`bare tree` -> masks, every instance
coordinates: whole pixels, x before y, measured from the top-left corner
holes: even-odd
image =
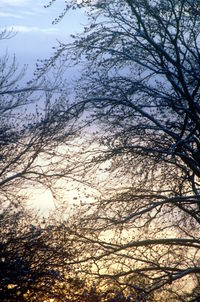
[[[70,263],[74,257],[77,257],[76,252],[76,242],[70,241],[69,230],[66,222],[61,219],[62,214],[58,211],[46,219],[42,218],[31,210],[31,212],[19,207],[17,209],[12,205],[10,205],[4,208],[0,215],[0,296],[2,302],[17,302],[36,301],[41,302],[45,301],[86,302],[115,301],[115,296],[119,302],[127,302],[124,296],[116,291],[116,287],[112,288],[110,283],[109,292],[105,294],[100,287],[99,289],[90,278],[85,279],[77,276],[75,271],[71,270]]]
[[[55,194],[61,181],[63,186],[74,175],[70,163],[74,161],[72,154],[73,148],[78,144],[73,141],[77,134],[77,128],[74,124],[79,115],[77,110],[68,99],[65,84],[62,78],[63,70],[58,64],[53,66],[48,64],[42,65],[38,64],[31,81],[27,81],[26,68],[19,69],[15,57],[11,59],[7,53],[0,58],[0,200],[0,297],[0,301],[41,301],[53,299],[59,301],[66,301],[66,292],[63,288],[63,284],[67,284],[67,280],[71,273],[68,264],[72,254],[70,244],[66,237],[66,233],[59,219],[45,220],[41,223],[41,218],[23,209],[30,193],[35,187],[41,189],[41,187],[51,190],[53,197],[60,200],[60,195]],[[5,30],[0,33],[0,42],[4,39],[12,38],[13,33]]]
[[[65,301],[66,294],[62,287],[62,282],[66,282],[67,278],[70,273],[70,269],[67,263],[72,256],[69,243],[66,238],[65,233],[60,223],[54,219],[54,221],[41,220],[37,215],[21,209],[17,209],[11,205],[2,211],[0,220],[1,228],[0,244],[1,248],[0,255],[0,291],[1,301],[43,301],[46,299],[53,299],[61,301]]]
[[[54,197],[55,189],[61,179],[64,181],[72,176],[71,168],[69,168],[69,162],[74,160],[71,155],[72,142],[76,136],[76,131],[74,123],[78,118],[78,112],[69,100],[66,86],[62,78],[64,70],[60,64],[53,65],[37,63],[36,70],[31,80],[28,81],[25,67],[20,71],[15,58],[11,59],[7,53],[0,58],[0,163],[0,186],[1,206],[9,203],[22,204],[26,199],[25,195],[29,193],[34,186],[42,186],[51,190]],[[5,31],[0,34],[0,40],[11,38],[12,33]]]
[[[80,242],[84,252],[75,263],[82,263],[81,270],[103,279],[110,278],[123,286],[133,290],[135,299],[139,301],[150,299],[150,294],[154,293],[153,301],[165,297],[174,301],[196,301],[200,295],[199,291],[191,291],[199,279],[200,268],[199,264],[200,180],[200,102],[200,80],[199,76],[200,64],[200,2],[191,0],[161,0],[79,1],[68,0],[66,4],[66,9],[60,18],[71,8],[86,8],[89,18],[89,24],[81,35],[74,37],[74,42],[70,44],[60,44],[57,54],[62,54],[62,58],[77,63],[81,61],[85,67],[82,77],[76,84],[77,106],[81,105],[91,113],[87,115],[89,122],[99,121],[95,129],[100,131],[98,137],[100,145],[98,151],[93,148],[90,164],[86,168],[100,170],[108,176],[103,184],[105,194],[100,199],[84,205],[80,210],[80,219],[74,218],[78,225],[74,234]]]

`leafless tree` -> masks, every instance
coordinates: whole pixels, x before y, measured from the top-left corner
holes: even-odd
[[[69,179],[72,174],[68,163],[73,161],[73,157],[71,156],[72,142],[76,136],[75,122],[78,118],[78,112],[68,98],[67,89],[62,78],[63,74],[62,66],[37,63],[36,70],[29,82],[27,78],[26,68],[19,69],[15,57],[11,59],[7,53],[0,58],[0,167],[0,185],[1,207],[10,203],[17,205],[25,202],[26,196],[35,186],[40,188],[41,186],[51,190],[54,197],[55,189],[59,181]],[[0,34],[0,40],[11,38],[12,33],[5,30]]]
[[[76,250],[77,242],[73,242],[69,235],[69,227],[66,222],[61,217],[61,213],[57,212],[47,218],[43,218],[32,211],[26,210],[21,207],[15,208],[12,204],[2,210],[0,216],[0,296],[2,302],[17,302],[36,301],[41,302],[45,301],[66,302],[95,302],[106,301],[110,302],[114,301],[123,302],[127,302],[126,298],[121,293],[117,292],[117,288],[110,285],[109,292],[105,293],[102,289],[97,287],[92,280],[78,277],[70,263],[75,256],[77,259]]]
[[[62,282],[66,282],[67,278],[70,273],[70,269],[67,263],[72,256],[69,243],[66,238],[65,233],[60,223],[54,219],[54,221],[43,220],[35,214],[31,213],[20,208],[16,209],[12,204],[2,210],[0,223],[1,227],[0,246],[0,293],[1,301],[21,301],[43,301],[46,299],[55,299],[55,301],[65,301],[66,296],[62,286]]]
[[[200,295],[199,291],[191,291],[199,279],[200,268],[199,264],[200,182],[200,101],[200,48],[200,2],[191,0],[121,0],[79,1],[67,0],[66,9],[56,21],[59,21],[70,8],[84,8],[89,17],[89,24],[81,35],[75,36],[72,44],[61,44],[57,52],[64,60],[68,60],[77,64],[81,61],[85,68],[81,78],[76,84],[77,104],[88,110],[87,119],[95,124],[95,131],[98,131],[99,149],[95,146],[92,151],[92,159],[86,169],[100,169],[106,178],[100,185],[104,190],[104,195],[96,201],[88,202],[79,210],[80,214],[73,219],[78,222],[74,234],[85,252],[77,259],[80,269],[103,280],[109,278],[132,290],[137,301],[152,299],[160,301],[160,297],[177,301],[196,301]],[[150,293],[154,293],[154,297],[150,298]]]

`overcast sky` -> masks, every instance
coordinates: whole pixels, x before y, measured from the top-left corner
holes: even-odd
[[[0,28],[2,29],[6,28],[11,29],[15,32],[17,32],[16,36],[9,40],[1,40],[0,55],[2,55],[6,48],[9,54],[11,55],[15,53],[17,59],[20,64],[28,64],[32,67],[36,60],[37,59],[49,58],[48,57],[52,51],[52,46],[56,45],[58,40],[63,41],[67,41],[71,33],[79,32],[84,24],[86,24],[87,20],[82,11],[75,11],[69,12],[59,24],[52,25],[52,21],[57,17],[64,7],[64,0],[57,0],[53,6],[47,9],[43,8],[45,4],[48,4],[48,0],[0,0]]]

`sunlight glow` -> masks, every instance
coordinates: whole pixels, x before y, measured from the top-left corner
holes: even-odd
[[[36,188],[28,190],[29,196],[27,204],[28,207],[33,208],[41,212],[41,214],[46,215],[48,214],[48,212],[55,209],[55,204],[51,191],[47,189],[43,189]]]

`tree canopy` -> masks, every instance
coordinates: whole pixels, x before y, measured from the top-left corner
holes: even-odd
[[[2,212],[0,222],[1,226],[0,289],[4,301],[56,299],[60,301],[138,301],[198,301],[200,297],[199,229],[200,217],[200,35],[200,2],[192,0],[65,0],[66,8],[54,22],[60,22],[70,9],[82,9],[88,16],[88,23],[82,34],[73,35],[70,43],[60,43],[53,56],[38,66],[32,80],[26,84],[23,80],[24,71],[18,72],[15,62],[4,56],[0,62],[0,110],[1,114],[0,139],[0,188]],[[26,213],[19,211],[29,188],[42,185],[51,190],[53,195],[58,186],[65,190],[65,179],[80,181],[96,189],[99,193],[91,199],[79,201],[67,215],[67,220],[60,220],[40,227],[39,223],[27,224]],[[68,98],[66,83],[62,78],[64,66],[81,65],[82,75],[74,83],[73,100]],[[1,32],[0,39],[7,38],[9,33]],[[83,128],[90,132],[83,137]],[[54,0],[48,5],[57,4]]]
[[[120,284],[124,290],[132,290],[137,301],[160,299],[160,292],[164,299],[173,299],[173,301],[196,301],[200,295],[198,287],[200,268],[199,263],[200,181],[200,142],[199,138],[200,112],[200,80],[199,76],[200,62],[199,42],[200,8],[200,1],[182,0],[161,0],[79,1],[68,0],[66,4],[66,9],[60,18],[70,9],[83,8],[88,15],[89,23],[82,34],[73,37],[74,41],[69,44],[61,43],[57,51],[63,60],[84,65],[82,76],[75,84],[77,106],[85,109],[88,124],[92,124],[96,137],[96,143],[100,145],[91,150],[91,162],[84,163],[85,171],[94,171],[104,173],[104,179],[97,186],[102,189],[103,195],[95,201],[85,204],[80,210],[81,214],[74,218],[77,223],[76,236],[81,239],[88,252],[80,255],[76,262],[83,265],[82,269],[102,280],[110,278]]]

